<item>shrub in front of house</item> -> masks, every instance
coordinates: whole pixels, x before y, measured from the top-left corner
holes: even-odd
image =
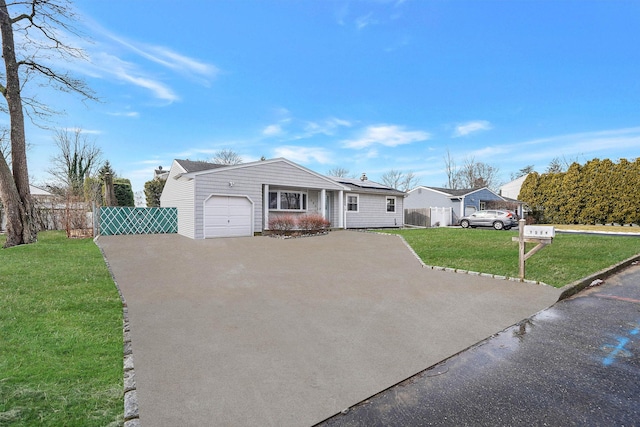
[[[279,235],[283,235],[288,233],[295,228],[296,224],[295,218],[291,215],[280,215],[269,219],[269,229],[273,231],[274,233]]]
[[[330,226],[330,222],[318,214],[306,214],[298,217],[291,215],[280,215],[269,219],[269,229],[273,235],[302,235],[317,234],[327,230]]]
[[[301,216],[298,220],[298,227],[300,230],[312,233],[318,233],[327,229],[330,227],[330,222],[318,214],[308,214]]]

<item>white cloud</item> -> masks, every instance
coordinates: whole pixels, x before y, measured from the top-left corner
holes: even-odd
[[[356,18],[355,23],[357,30],[361,30],[370,25],[378,23],[377,22],[373,17],[373,12],[371,12],[367,14]]]
[[[95,135],[99,135],[103,132],[99,130],[93,130],[75,127],[66,127],[61,130],[74,133],[79,132],[83,134]]]
[[[317,147],[281,146],[274,149],[275,157],[283,157],[295,162],[302,163],[308,163],[314,161],[318,163],[325,164],[331,163],[332,155],[325,148]]]
[[[149,90],[155,98],[172,103],[180,99],[176,92],[167,84],[151,74],[147,69],[154,66],[139,59],[142,58],[153,63],[170,70],[175,73],[192,79],[203,85],[208,86],[210,79],[215,77],[221,71],[213,65],[177,52],[166,46],[150,45],[135,41],[128,40],[109,31],[89,17],[84,16],[83,20],[95,38],[93,44],[79,41],[86,54],[87,62],[77,61],[64,65],[92,78],[114,78],[120,81]],[[127,51],[134,54],[127,54]]]
[[[179,71],[186,71],[207,77],[214,77],[219,73],[219,69],[214,66],[183,55],[173,51],[168,48],[160,46],[152,46],[148,49],[156,54],[152,55],[148,52],[141,52],[145,57],[169,68]]]
[[[640,145],[640,127],[616,129],[561,135],[509,144],[511,151],[518,157],[527,157],[533,159],[543,159],[566,156],[572,161],[579,156],[589,155],[617,160],[618,153],[626,149],[637,149]],[[584,161],[591,160],[585,157]]]
[[[349,7],[348,3],[346,3],[340,7],[336,12],[336,20],[339,25],[343,26],[345,25],[345,21],[349,13]]]
[[[274,124],[267,126],[262,132],[263,135],[268,136],[274,136],[278,135],[282,133],[282,128],[280,124]]]
[[[92,74],[96,77],[109,77],[149,90],[156,98],[170,102],[174,102],[180,99],[178,95],[167,85],[148,75],[142,71],[134,64],[123,60],[113,55],[104,52],[100,52],[91,56],[90,69],[84,70],[88,74]]]
[[[457,125],[454,130],[453,137],[459,137],[468,135],[468,134],[480,131],[489,130],[493,128],[490,122],[483,120],[476,120],[478,121],[473,121]]]
[[[305,124],[304,129],[306,133],[305,137],[312,136],[318,134],[322,134],[330,136],[334,134],[336,130],[340,127],[350,127],[352,126],[351,122],[341,119],[335,118],[331,118],[321,122],[314,122],[310,121]]]
[[[423,131],[406,131],[403,127],[394,125],[378,125],[367,127],[360,138],[342,141],[343,145],[348,148],[361,149],[377,144],[389,147],[393,147],[397,146],[426,140],[430,138],[430,134]]]
[[[219,73],[219,69],[215,66],[184,55],[164,46],[150,45],[143,43],[128,40],[112,33],[104,28],[100,28],[96,30],[109,39],[128,49],[143,58],[183,74],[197,75],[203,77],[214,77]]]
[[[153,93],[156,98],[170,102],[174,102],[180,99],[176,93],[168,86],[154,79],[143,76],[134,76],[122,70],[114,74],[121,79],[134,85],[147,89]]]
[[[128,112],[117,112],[107,113],[107,114],[112,116],[121,117],[138,118],[140,115],[140,113],[135,111],[132,111]]]

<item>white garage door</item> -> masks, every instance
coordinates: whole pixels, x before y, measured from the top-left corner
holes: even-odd
[[[212,196],[205,201],[204,212],[204,238],[223,237],[252,236],[252,214],[253,206],[249,199],[245,197],[231,196]]]

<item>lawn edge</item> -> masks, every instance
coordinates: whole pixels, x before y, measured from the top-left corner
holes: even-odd
[[[640,254],[637,254],[629,258],[576,281],[575,281],[560,288],[561,294],[558,301],[560,301],[576,294],[600,280],[604,280],[609,277],[632,265],[634,265],[640,262]]]
[[[124,417],[124,423],[123,427],[140,427],[139,412],[139,407],[135,380],[135,376],[132,341],[130,327],[127,302],[120,288],[105,254],[98,242],[100,236],[96,236],[93,240],[95,244],[99,249],[106,266],[119,295],[122,304],[123,314],[123,372],[124,378],[123,383],[124,405],[123,409]]]
[[[434,270],[461,274],[465,274],[473,276],[489,277],[498,280],[502,280],[547,286],[557,289],[561,289],[540,281],[526,279],[522,280],[518,278],[507,276],[490,273],[485,273],[455,268],[429,265],[424,263],[424,262],[402,235],[398,234],[375,231],[367,231],[371,233],[389,236],[395,236],[401,239],[403,243],[420,263],[423,268]]]

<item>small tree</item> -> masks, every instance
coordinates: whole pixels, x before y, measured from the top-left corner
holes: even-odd
[[[117,206],[123,206],[134,207],[135,205],[134,195],[132,189],[131,183],[129,179],[119,178],[115,178],[113,184],[115,195],[117,202]]]
[[[144,191],[146,202],[147,207],[160,207],[160,197],[166,182],[165,180],[157,179],[153,179],[144,183]]]

